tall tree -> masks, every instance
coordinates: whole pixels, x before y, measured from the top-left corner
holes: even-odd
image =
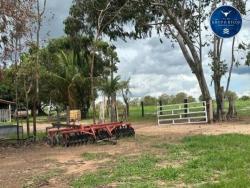
[[[36,35],[36,44],[37,50],[35,66],[36,67],[36,71],[35,81],[36,79],[35,85],[36,91],[33,103],[33,131],[34,137],[36,140],[36,132],[37,130],[36,125],[36,121],[37,111],[39,103],[39,69],[38,71],[39,63],[39,57],[40,39],[40,34],[43,20],[46,8],[46,6],[47,0],[36,0],[36,5],[35,9],[36,13],[35,22],[35,29],[34,31]]]
[[[24,102],[24,106],[26,107],[26,111],[27,117],[26,115],[27,134],[29,138],[30,135],[30,131],[29,112],[30,102],[32,97],[30,96],[35,94],[32,92],[34,87],[35,77],[35,68],[33,65],[32,57],[27,54],[23,54],[21,58],[21,62],[18,68],[17,79],[18,77],[18,82],[20,93],[20,100],[21,98]]]
[[[96,123],[95,95],[94,97],[95,90],[94,79],[95,59],[97,51],[97,45],[98,41],[102,39],[104,33],[108,33],[113,35],[116,34],[109,29],[116,26],[114,23],[116,19],[120,16],[121,11],[125,8],[129,0],[117,1],[107,1],[109,0],[96,1],[74,0],[71,9],[70,13],[70,17],[65,21],[66,26],[65,29],[66,33],[72,36],[78,35],[79,33],[84,32],[85,35],[89,35],[93,38],[92,57],[90,63],[90,72],[89,74],[91,82],[91,96],[93,112],[93,122]],[[118,33],[115,35],[119,35]]]
[[[235,64],[236,58],[234,53],[235,49],[235,37],[233,38],[232,43],[231,53],[232,55],[231,64],[229,70],[227,64],[222,58],[222,53],[224,46],[224,39],[219,38],[218,36],[214,35],[213,42],[212,40],[213,48],[213,49],[210,54],[212,58],[212,62],[211,67],[213,73],[212,75],[212,79],[214,84],[214,88],[216,100],[217,108],[216,112],[217,120],[222,121],[220,120],[225,120],[224,103],[225,93],[227,93],[228,92],[231,79],[231,76],[234,64]],[[246,14],[246,1],[238,0],[233,0],[229,1],[232,2],[233,6],[237,8],[242,14]],[[226,86],[226,88],[223,87],[221,82],[222,78],[228,71],[228,78]],[[218,1],[212,1],[212,12],[218,5]],[[226,3],[225,0],[222,0],[221,3],[224,4]],[[242,48],[244,43],[240,45],[239,44],[239,48]]]
[[[0,38],[0,45],[3,50],[1,52],[1,57],[3,61],[5,67],[7,62],[11,62],[11,63],[15,64],[15,94],[16,109],[18,112],[18,106],[19,96],[17,75],[18,69],[19,58],[21,53],[27,45],[26,40],[23,39],[26,37],[30,30],[29,23],[30,25],[32,19],[34,15],[33,9],[34,1],[32,0],[13,0],[8,2],[1,0],[0,3],[1,7],[0,14],[0,30],[1,34]],[[16,118],[17,124],[17,138],[19,141],[19,119],[17,114]],[[1,64],[0,67],[1,70]]]

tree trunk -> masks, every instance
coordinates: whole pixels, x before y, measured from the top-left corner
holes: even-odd
[[[36,63],[35,68],[36,66],[35,81],[35,95],[33,105],[33,132],[35,142],[36,140],[36,118],[37,114],[36,114],[38,103],[39,88],[38,71],[39,57],[38,50],[39,52],[40,42],[40,32],[41,24],[40,7],[39,0],[37,0],[37,23],[36,40],[37,50],[36,59]]]
[[[216,119],[219,121],[223,121],[225,120],[224,105],[224,89],[225,88],[221,87],[221,79],[224,74],[224,70],[223,64],[221,61],[221,56],[223,44],[223,39],[221,39],[216,36],[214,36],[214,44],[213,57],[212,68],[213,74],[214,88],[216,100],[217,107],[216,114]]]
[[[229,90],[229,89],[231,78],[232,73],[234,65],[235,59],[234,52],[235,40],[236,38],[235,37],[233,38],[232,49],[231,48],[232,52],[230,53],[232,53],[231,66],[230,67],[228,79],[226,89],[226,94]]]
[[[125,102],[126,108],[126,112],[127,118],[128,118],[130,114],[129,111],[129,103],[127,102]]]
[[[94,66],[94,62],[92,62],[91,69],[91,100],[93,115],[93,122],[95,125],[96,121],[96,108],[95,104],[94,89],[94,81],[93,74]]]
[[[227,115],[227,119],[229,120],[234,118],[237,117],[237,113],[235,105],[235,101],[231,99],[227,100],[229,101],[229,106]]]
[[[36,99],[33,103],[32,113],[33,117],[33,131],[34,141],[36,141],[36,134],[37,130],[36,127],[36,114],[37,108],[36,107],[37,103],[36,105]]]
[[[28,99],[28,95],[26,92],[26,98],[25,96],[26,100],[26,111],[27,115],[26,119],[27,129],[27,136],[30,137],[30,131],[29,118],[29,104]]]
[[[35,95],[33,107],[33,128],[34,140],[36,140],[36,120],[37,113],[36,113],[38,108],[39,102],[39,72],[38,68],[39,62],[39,52],[38,54],[40,47],[40,35],[42,20],[42,16],[43,16],[45,12],[46,4],[47,0],[44,0],[43,7],[44,8],[40,9],[40,1],[38,0],[36,0],[37,8],[36,6],[37,16],[36,21],[37,25],[36,38],[37,51],[36,58],[36,63],[35,88]]]
[[[107,103],[107,114],[110,119],[111,117],[111,101],[110,96],[108,96]]]
[[[96,122],[96,113],[95,98],[94,93],[95,95],[94,82],[94,70],[95,64],[94,66],[95,60],[96,46],[97,40],[98,42],[98,37],[99,35],[97,34],[93,45],[94,45],[91,64],[90,67],[90,72],[91,88],[91,101],[93,113],[93,124],[97,123]]]
[[[17,74],[18,70],[17,53],[17,39],[16,37],[15,47],[16,51],[15,49],[15,67],[16,71],[15,80],[15,101],[16,99],[15,103],[16,101],[15,108],[16,106],[16,111],[17,115],[16,113],[17,130],[17,137],[18,143],[20,138],[19,131],[20,133],[19,126],[19,114],[18,116],[19,112],[18,114],[19,100],[18,102],[19,98],[18,89],[18,85],[17,80],[18,82]]]
[[[209,91],[206,80],[204,75],[203,70],[201,65],[200,64],[197,72],[195,72],[195,75],[198,81],[201,91],[203,98],[206,102],[209,102],[210,98],[211,99]]]
[[[223,121],[225,120],[224,105],[224,88],[222,87],[220,87],[220,82],[216,81],[214,81],[214,86],[216,98],[217,109],[216,114],[216,119],[219,121]]]
[[[116,94],[114,93],[111,97],[111,122],[116,122],[117,120],[116,105]]]

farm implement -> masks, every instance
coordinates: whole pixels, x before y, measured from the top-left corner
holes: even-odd
[[[59,145],[67,147],[70,146],[74,145],[89,144],[94,143],[101,140],[105,141],[114,140],[124,137],[130,137],[135,135],[135,132],[133,128],[130,123],[117,122],[115,123],[98,124],[85,126],[83,125],[51,124],[54,126],[46,128],[47,138],[46,140],[48,145],[53,146]]]

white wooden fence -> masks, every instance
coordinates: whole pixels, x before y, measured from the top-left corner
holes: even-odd
[[[196,102],[179,104],[167,105],[157,106],[158,125],[177,124],[184,124],[203,123],[207,123],[208,121],[208,115],[205,101],[201,102]]]
[[[0,109],[0,122],[10,122],[11,120],[11,111],[8,109]]]

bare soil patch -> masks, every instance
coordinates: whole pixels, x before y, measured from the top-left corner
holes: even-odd
[[[136,133],[139,134],[151,136],[166,136],[175,138],[188,136],[191,135],[210,135],[231,134],[250,134],[250,118],[241,120],[223,123],[204,124],[200,124],[178,125],[164,125],[160,126],[149,124],[151,123],[146,123],[138,124],[137,126]]]

